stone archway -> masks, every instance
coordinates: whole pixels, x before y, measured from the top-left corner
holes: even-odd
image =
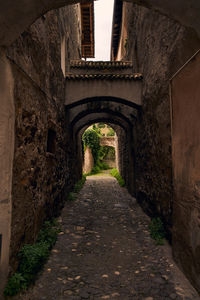
[[[108,101],[104,101],[104,97],[100,98],[93,98],[92,100],[80,102],[80,104],[71,108],[68,113],[68,117],[70,121],[70,126],[73,133],[74,139],[77,144],[77,153],[78,161],[81,162],[82,158],[80,154],[81,145],[80,143],[82,134],[87,126],[99,122],[103,122],[108,124],[112,126],[118,136],[119,159],[119,169],[122,175],[125,179],[129,190],[132,194],[136,194],[135,185],[135,169],[134,154],[135,150],[134,137],[134,125],[137,119],[137,110],[136,108],[123,103]]]

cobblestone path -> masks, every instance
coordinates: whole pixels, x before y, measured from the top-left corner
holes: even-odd
[[[110,299],[118,299],[123,300],[130,299],[145,300],[180,299],[191,300],[200,299],[196,292],[178,269],[171,258],[169,246],[156,246],[154,241],[150,237],[148,230],[149,219],[142,211],[134,199],[128,193],[125,188],[121,188],[113,177],[105,176],[89,176],[76,202],[66,204],[60,219],[62,230],[48,262],[36,283],[27,293],[21,296],[17,296],[16,300],[40,300],[45,299],[49,300]]]

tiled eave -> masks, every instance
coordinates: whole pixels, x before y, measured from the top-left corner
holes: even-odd
[[[142,80],[143,78],[142,74],[138,73],[134,74],[94,74],[90,75],[86,74],[80,74],[76,75],[72,74],[68,74],[66,77],[66,80],[89,80],[98,79],[103,80],[101,79],[112,80],[120,79],[127,80]]]
[[[91,61],[87,62],[86,61],[82,61],[78,60],[80,61],[71,61],[70,63],[70,67],[73,68],[96,68],[100,69],[117,68],[132,68],[133,66],[132,62],[114,61],[100,61],[96,62]]]

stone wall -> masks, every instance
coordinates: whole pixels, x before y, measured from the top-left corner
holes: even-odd
[[[135,196],[135,164],[133,146],[133,141],[132,128],[127,127],[126,129],[121,127],[120,126],[115,124],[111,124],[111,125],[115,131],[117,136],[116,145],[116,167],[118,168],[119,172],[125,181],[126,185],[126,186],[131,194]]]
[[[87,173],[91,172],[91,171],[94,166],[94,161],[91,148],[90,148],[86,146],[85,149],[84,154],[84,158],[83,173]]]
[[[115,137],[101,137],[100,141],[100,145],[102,146],[106,146],[115,147],[116,141]]]
[[[199,157],[200,149],[200,120],[199,116],[200,106],[199,96],[200,94],[200,51],[176,75],[171,82],[172,123],[172,152],[174,188],[173,223],[173,251],[175,259],[183,269],[196,288],[200,291],[200,202],[200,161]]]
[[[133,60],[134,68],[134,72],[141,72],[144,78],[143,83],[142,110],[138,117],[136,128],[134,132],[137,141],[135,145],[136,151],[136,180],[137,196],[144,209],[150,214],[160,214],[165,222],[170,237],[171,236],[172,216],[172,174],[171,151],[170,109],[169,92],[169,79],[190,57],[200,47],[200,42],[195,33],[190,29],[185,28],[178,23],[150,9],[142,7],[129,3],[124,3],[124,9],[126,10],[127,30],[126,57],[123,59]]]
[[[79,6],[75,5],[50,12],[39,19],[26,31],[20,37],[8,50],[8,56],[11,63],[14,79],[14,95],[16,115],[15,122],[15,147],[13,171],[12,206],[12,222],[10,256],[11,267],[16,268],[16,254],[24,243],[34,242],[41,225],[45,219],[56,215],[63,204],[67,194],[75,179],[70,174],[75,162],[73,155],[73,146],[68,129],[64,106],[65,80],[63,74],[65,70],[61,68],[61,59],[69,66],[69,59],[80,59],[80,51]],[[65,44],[62,50],[63,43]]]

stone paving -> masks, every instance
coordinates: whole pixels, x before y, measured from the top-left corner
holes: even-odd
[[[113,177],[105,176],[89,176],[76,201],[71,203],[67,203],[60,218],[62,229],[57,242],[43,271],[40,275],[34,287],[30,288],[28,292],[14,299],[21,300],[69,300],[92,299],[117,299],[124,300],[128,299],[143,300],[181,299],[190,300],[200,299],[197,293],[176,266],[170,254],[170,248],[167,244],[163,246],[156,246],[154,241],[150,237],[148,230],[149,219],[142,211],[134,199],[128,193],[125,188],[121,188]]]

